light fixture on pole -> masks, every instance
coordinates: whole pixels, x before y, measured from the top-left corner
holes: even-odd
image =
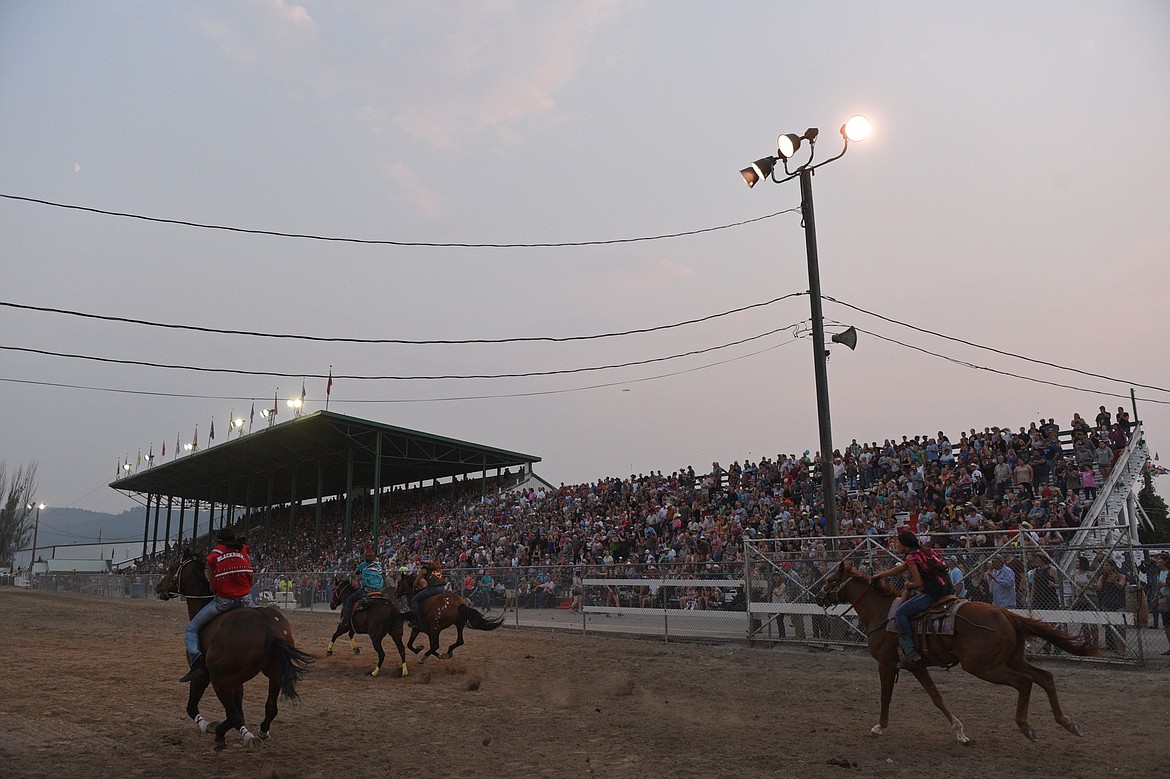
[[[870,124],[864,116],[854,116],[839,128],[844,143],[841,153],[814,165],[815,145],[819,132],[817,128],[809,128],[801,135],[788,133],[777,136],[777,155],[759,160],[739,172],[750,188],[764,178],[769,178],[775,183],[783,183],[798,177],[801,190],[801,206],[806,242],[818,416],[825,526],[825,535],[836,536],[838,531],[831,424],[827,379],[827,364],[811,180],[814,170],[844,156],[851,142],[859,142],[869,136]],[[808,160],[790,171],[788,162],[806,142],[809,148]],[[856,331],[851,329],[832,339],[853,349],[856,342]],[[777,178],[777,163],[783,166],[784,178]],[[846,338],[852,330],[852,345]]]
[[[303,399],[298,396],[288,399],[287,404],[293,411],[295,417],[301,417],[303,406]]]
[[[34,571],[34,567],[36,560],[36,556],[39,528],[39,515],[41,510],[47,506],[43,502],[35,505],[36,512],[34,528],[34,535],[30,560],[29,571],[30,579]],[[26,507],[30,510],[34,509],[34,504],[28,503]]]

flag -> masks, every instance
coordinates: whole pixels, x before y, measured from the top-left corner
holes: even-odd
[[[141,452],[139,448],[137,456],[136,468],[140,467],[142,461]]]
[[[116,461],[116,477],[120,475],[121,467],[121,463],[120,463]]]
[[[251,411],[249,421],[249,427],[251,428],[252,423],[254,422],[255,406],[254,401],[251,407]]]
[[[165,438],[162,443],[162,449],[160,457],[165,458],[166,454],[165,443]]]
[[[153,443],[151,443],[149,450],[147,461],[148,465],[152,465],[153,457]]]
[[[303,379],[302,386],[302,392],[301,396],[302,406],[306,397],[306,391],[304,381]]]
[[[327,399],[331,393],[331,389],[333,385],[333,381],[331,372],[331,368],[330,368],[328,381],[327,386]]]
[[[229,417],[229,439],[231,434],[235,428],[235,423],[234,408]]]
[[[194,438],[192,444],[193,448],[197,448],[198,444],[198,429],[197,424],[195,428]]]
[[[180,442],[180,435],[177,431],[176,438],[176,444],[174,452],[174,456],[178,456],[179,452],[181,451]]]
[[[276,392],[274,392],[274,403],[272,412],[272,416],[274,419],[277,415],[279,406]]]
[[[210,428],[208,438],[208,442],[214,440],[214,418],[210,424]]]

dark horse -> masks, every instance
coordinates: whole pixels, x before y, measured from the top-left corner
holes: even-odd
[[[414,653],[419,653],[423,647],[414,647],[414,641],[420,632],[425,632],[430,639],[430,649],[419,659],[420,665],[430,655],[445,659],[451,658],[455,649],[463,644],[463,631],[465,626],[488,632],[499,627],[505,619],[502,615],[497,619],[490,619],[474,608],[463,598],[451,592],[443,592],[428,598],[420,604],[421,627],[413,626],[406,646]],[[396,591],[397,596],[406,596],[408,600],[415,592],[415,577],[404,572],[399,579]],[[440,632],[453,624],[457,630],[457,638],[444,655],[438,653]]]
[[[408,676],[404,645],[402,641],[404,616],[394,601],[386,598],[369,598],[364,605],[359,601],[355,606],[349,625],[341,622],[329,642],[326,653],[331,657],[336,639],[348,630],[352,654],[358,654],[360,650],[354,641],[355,633],[368,634],[377,653],[378,661],[370,676],[378,676],[385,657],[381,641],[388,634],[392,637],[402,660],[402,677]],[[334,582],[330,608],[336,610],[355,590],[353,583],[346,577],[337,577]]]
[[[243,708],[243,685],[262,671],[268,677],[269,685],[264,717],[258,734],[261,739],[268,739],[271,724],[277,715],[277,700],[280,693],[287,699],[297,699],[296,686],[313,657],[296,648],[291,626],[278,610],[271,608],[237,608],[216,617],[201,631],[200,642],[208,671],[201,679],[190,683],[187,712],[204,734],[214,726],[217,751],[226,747],[225,734],[229,729],[239,729],[245,745],[253,746],[254,737],[245,727]],[[163,601],[180,594],[186,597],[190,619],[212,599],[202,558],[185,547],[156,587],[156,592]],[[198,705],[210,682],[225,709],[225,720],[220,723],[208,723],[199,712]]]
[[[1022,733],[1034,742],[1036,736],[1028,720],[1029,699],[1033,683],[1039,684],[1047,694],[1056,722],[1075,735],[1082,736],[1081,727],[1062,712],[1052,673],[1030,664],[1025,657],[1025,641],[1030,637],[1039,638],[1073,655],[1088,656],[1097,654],[1097,647],[1083,638],[1075,637],[1044,622],[1020,616],[1004,608],[978,602],[966,602],[958,609],[953,635],[930,635],[924,638],[923,655],[926,660],[910,670],[948,720],[960,744],[969,742],[961,722],[948,710],[927,669],[928,665],[951,666],[957,663],[968,673],[990,682],[1014,687],[1019,692],[1015,722]],[[846,559],[830,574],[816,598],[819,605],[848,604],[856,612],[867,632],[870,654],[878,661],[881,684],[881,710],[879,723],[870,730],[876,736],[888,727],[890,701],[898,670],[898,634],[886,630],[891,605],[898,595],[889,586],[857,571]]]

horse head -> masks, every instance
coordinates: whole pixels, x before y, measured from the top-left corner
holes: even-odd
[[[860,576],[853,567],[851,562],[845,558],[825,580],[815,599],[818,605],[826,607],[839,603],[845,603],[849,600],[844,591],[849,584]]]
[[[184,546],[177,560],[169,567],[154,589],[161,600],[168,600],[179,595],[188,596],[199,596],[209,594],[210,588],[198,554],[188,546]]]
[[[348,576],[341,575],[336,577],[333,583],[333,593],[330,604],[331,610],[336,610],[352,592],[354,588]]]
[[[396,596],[412,596],[414,593],[414,584],[416,577],[408,572],[400,572],[395,592]]]

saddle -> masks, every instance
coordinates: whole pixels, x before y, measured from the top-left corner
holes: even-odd
[[[372,591],[365,594],[361,599],[356,602],[354,609],[355,613],[368,607],[372,601],[382,601],[386,599],[381,591]]]
[[[911,621],[912,631],[916,638],[932,635],[954,635],[955,622],[957,610],[968,601],[950,594],[941,598],[924,611],[914,616]],[[898,633],[895,613],[903,602],[900,597],[891,604],[886,625],[887,632]]]

